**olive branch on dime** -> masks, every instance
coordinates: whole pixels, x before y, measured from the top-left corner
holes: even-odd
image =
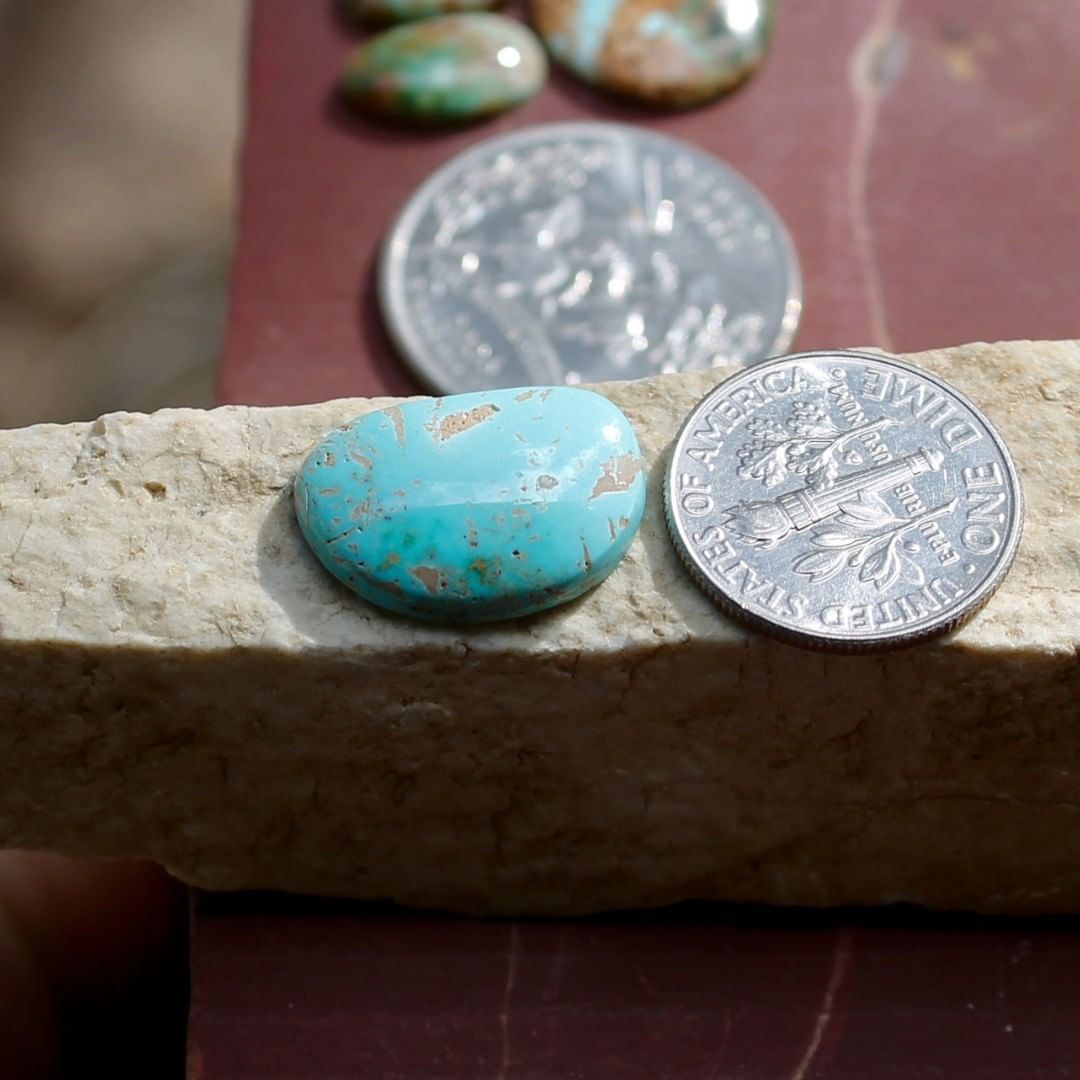
[[[950,514],[958,504],[958,498],[908,519],[896,517],[878,497],[863,495],[857,500],[840,504],[840,512],[835,519],[813,531],[811,541],[820,550],[801,555],[792,565],[792,569],[816,583],[830,579],[846,567],[859,570],[858,580],[876,585],[879,590],[887,589],[903,574],[916,585],[924,585],[925,578],[921,568],[908,557],[909,543],[902,543],[903,536],[925,523]]]

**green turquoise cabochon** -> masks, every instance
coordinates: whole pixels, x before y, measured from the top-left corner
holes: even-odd
[[[647,486],[637,440],[627,417],[605,397],[579,388],[552,387],[500,390],[412,401],[367,414],[323,439],[303,463],[293,488],[299,526],[318,559],[332,574],[367,601],[401,614],[436,621],[481,622],[527,615],[578,597],[606,577],[622,558],[641,520]]]
[[[354,52],[342,77],[341,90],[346,100],[360,112],[422,125],[461,124],[504,111],[525,101],[541,88],[547,76],[547,62],[542,46],[534,33],[521,23],[496,14],[476,13],[440,16],[402,25],[378,34]]]
[[[705,102],[741,83],[763,63],[771,35],[775,0],[530,0],[531,19],[555,61],[583,79],[607,90],[658,105],[685,107]]]

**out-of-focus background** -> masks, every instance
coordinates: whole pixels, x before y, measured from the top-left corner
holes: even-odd
[[[212,403],[214,371],[223,333],[235,194],[235,165],[241,126],[247,0],[0,0],[0,427],[88,418],[113,409],[149,410],[166,405],[207,405]]]

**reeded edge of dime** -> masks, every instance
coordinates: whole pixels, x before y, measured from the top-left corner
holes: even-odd
[[[1012,566],[1022,538],[1025,514],[1023,487],[1008,447],[991,421],[967,396],[934,374],[889,354],[858,350],[816,350],[776,357],[736,372],[716,385],[691,408],[671,444],[667,466],[664,471],[663,505],[668,531],[677,554],[692,579],[706,596],[737,621],[774,639],[810,650],[846,654],[878,653],[906,648],[950,634],[967,623],[983,609],[1003,582]],[[756,377],[768,368],[805,360],[825,359],[872,360],[918,376],[954,397],[980,418],[1004,462],[1007,477],[1015,495],[1015,527],[1011,530],[995,570],[951,617],[930,627],[862,638],[846,633],[811,633],[773,622],[741,604],[711,581],[694,562],[682,524],[673,516],[671,492],[681,444],[694,419],[733,382],[752,373]]]
[[[448,394],[493,387],[455,386],[439,379],[442,373],[428,362],[424,342],[411,325],[404,293],[404,265],[409,249],[409,239],[436,192],[448,178],[476,159],[482,159],[495,151],[533,144],[547,137],[592,137],[598,139],[661,143],[707,161],[725,173],[753,195],[768,214],[788,270],[785,305],[777,334],[767,349],[764,359],[745,366],[754,367],[789,348],[801,320],[803,303],[801,266],[791,233],[781,215],[760,190],[733,167],[710,152],[684,140],[625,124],[591,121],[572,121],[530,125],[503,135],[492,136],[470,146],[449,158],[413,191],[391,223],[377,255],[376,296],[385,329],[399,356],[424,385],[438,393]]]

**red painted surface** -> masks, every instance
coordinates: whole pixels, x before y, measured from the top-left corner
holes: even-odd
[[[910,911],[855,914],[772,913],[748,908],[678,909],[666,913],[558,922],[476,922],[394,914],[355,905],[234,897],[200,904],[194,935],[192,1054],[206,1080],[237,1077],[310,1078],[569,1080],[1055,1080],[1080,1075],[1080,936],[1059,923],[1021,924],[934,917]]]
[[[394,356],[374,310],[370,271],[385,228],[419,182],[455,152],[493,133],[541,121],[608,118],[651,126],[690,141],[726,159],[762,189],[788,222],[801,256],[805,280],[805,316],[796,344],[803,348],[876,344],[906,351],[978,340],[1080,336],[1075,284],[1080,278],[1080,244],[1076,244],[1076,118],[1080,113],[1080,4],[1014,0],[785,0],[768,66],[743,91],[710,107],[679,115],[647,113],[603,100],[558,75],[536,100],[491,124],[451,134],[401,132],[353,119],[337,106],[335,78],[357,35],[333,16],[330,0],[257,0],[252,31],[249,132],[242,160],[243,192],[229,334],[220,380],[221,400],[273,404],[416,389]]]
[[[725,157],[763,190],[789,223],[803,261],[806,306],[799,348],[875,344],[910,350],[982,339],[1080,337],[1076,122],[1080,112],[1080,4],[1032,0],[784,0],[769,66],[744,91],[712,107],[675,117],[646,114],[600,100],[558,76],[538,100],[491,125],[449,135],[400,133],[347,118],[333,102],[333,81],[354,36],[332,16],[330,0],[256,0],[251,53],[250,114],[229,335],[220,381],[221,400],[275,404],[414,389],[379,329],[369,275],[382,231],[418,182],[459,149],[494,132],[551,119],[610,118],[657,127]],[[485,923],[396,915],[356,905],[235,897],[197,905],[193,926],[192,1075],[218,1080],[235,1077],[556,1080],[774,1080],[1046,1080],[1080,1076],[1080,937],[1069,923],[997,923],[899,913],[818,915],[723,908],[560,923]]]

